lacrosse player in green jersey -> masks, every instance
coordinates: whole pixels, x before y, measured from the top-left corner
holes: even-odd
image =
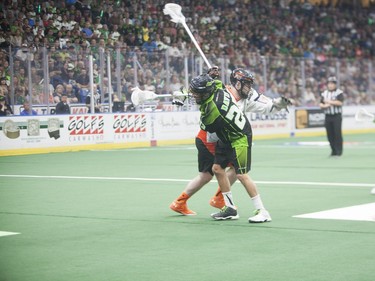
[[[206,72],[211,78],[215,79],[215,87],[221,89],[225,88],[232,96],[233,100],[238,106],[242,112],[256,112],[264,114],[273,114],[283,109],[287,110],[287,106],[291,104],[290,100],[284,97],[275,99],[271,99],[259,93],[252,87],[250,92],[245,92],[248,88],[246,87],[242,88],[242,84],[244,83],[253,85],[255,79],[253,75],[248,71],[242,68],[235,69],[231,72],[230,79],[230,85],[223,86],[221,81],[217,80],[219,73],[219,68],[214,66]],[[197,146],[198,151],[199,175],[190,182],[178,198],[171,203],[170,207],[172,210],[185,215],[195,215],[196,213],[188,208],[187,204],[187,200],[209,181],[210,181],[213,175],[211,168],[214,162],[214,156],[218,139],[215,133],[209,133],[201,129],[198,134],[196,140],[201,145]],[[261,212],[259,208],[263,207],[260,196],[257,192],[255,182],[246,186],[248,193],[250,196],[257,213],[261,214],[252,217],[250,222],[265,222],[263,214],[266,212]],[[224,198],[219,187],[215,194],[210,200],[210,205],[216,208],[222,209],[225,205]],[[231,163],[226,170],[230,183],[234,183],[237,178],[235,170]]]
[[[238,219],[239,215],[235,206],[230,188],[230,183],[228,177],[225,172],[225,168],[231,163],[235,169],[237,178],[243,185],[251,197],[259,196],[255,185],[248,174],[251,167],[251,156],[252,134],[251,126],[246,117],[236,104],[231,94],[225,89],[220,89],[215,86],[215,81],[207,73],[196,77],[191,81],[189,89],[200,108],[201,114],[200,121],[202,129],[211,133],[216,133],[219,140],[216,146],[214,164],[212,169],[217,179],[224,197],[225,205],[220,212],[211,215],[215,220]],[[271,221],[271,217],[260,199],[253,203],[258,211],[256,215],[249,218],[249,222],[262,222]],[[248,93],[251,89],[253,80],[247,79],[245,75],[241,81],[239,89],[233,87],[232,91],[242,91]]]

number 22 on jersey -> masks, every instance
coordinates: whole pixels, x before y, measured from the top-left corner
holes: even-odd
[[[233,122],[238,128],[242,130],[246,124],[246,120],[241,110],[232,102],[231,103],[230,95],[228,92],[224,91],[223,106],[222,104],[221,109],[227,112],[225,116],[225,118]]]

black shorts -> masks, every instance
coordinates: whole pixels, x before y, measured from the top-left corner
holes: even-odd
[[[223,144],[220,140],[216,146],[214,163],[220,165],[224,169],[231,163],[234,167],[237,174],[244,174],[248,173],[251,169],[251,142],[249,146],[242,146],[233,148],[229,145]]]
[[[195,141],[196,147],[198,151],[198,168],[199,172],[208,172],[212,175],[213,175],[212,168],[212,166],[214,162],[214,156],[207,148],[204,144],[202,140],[196,137]]]

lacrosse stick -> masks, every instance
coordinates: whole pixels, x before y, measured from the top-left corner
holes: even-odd
[[[374,121],[375,123],[375,118],[374,114],[369,113],[366,109],[362,108],[358,110],[355,115],[355,120],[359,122],[372,121]]]
[[[178,92],[176,91],[172,93],[174,94],[159,94],[159,95],[151,91],[138,89],[140,88],[138,87],[134,87],[136,88],[132,88],[131,100],[134,106],[138,106],[139,104],[143,104],[144,102],[154,100],[160,98],[167,97],[171,97],[181,95],[179,96],[184,96],[184,93]]]
[[[168,15],[171,17],[171,21],[177,23],[181,23],[185,29],[203,59],[208,67],[208,68],[212,68],[206,57],[202,51],[196,40],[190,30],[186,23],[185,18],[181,11],[182,9],[180,5],[173,3],[167,3],[164,8],[162,12],[166,15]]]
[[[146,101],[152,100],[156,99],[160,97],[164,97],[166,96],[170,97],[172,95],[158,95],[155,93],[151,91],[146,90],[142,90],[137,87],[133,88],[132,89],[131,100],[134,106],[139,106],[137,105],[142,104]]]

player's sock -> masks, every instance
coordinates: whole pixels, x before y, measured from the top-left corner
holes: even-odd
[[[225,205],[234,209],[236,209],[235,205],[234,204],[232,193],[231,191],[227,192],[224,192],[222,193],[224,198],[225,204]]]
[[[259,194],[251,198],[254,206],[256,210],[257,208],[257,210],[260,209],[265,209],[263,203]]]
[[[176,199],[177,202],[182,203],[187,201],[190,197],[189,195],[184,192],[182,192],[180,196]]]

